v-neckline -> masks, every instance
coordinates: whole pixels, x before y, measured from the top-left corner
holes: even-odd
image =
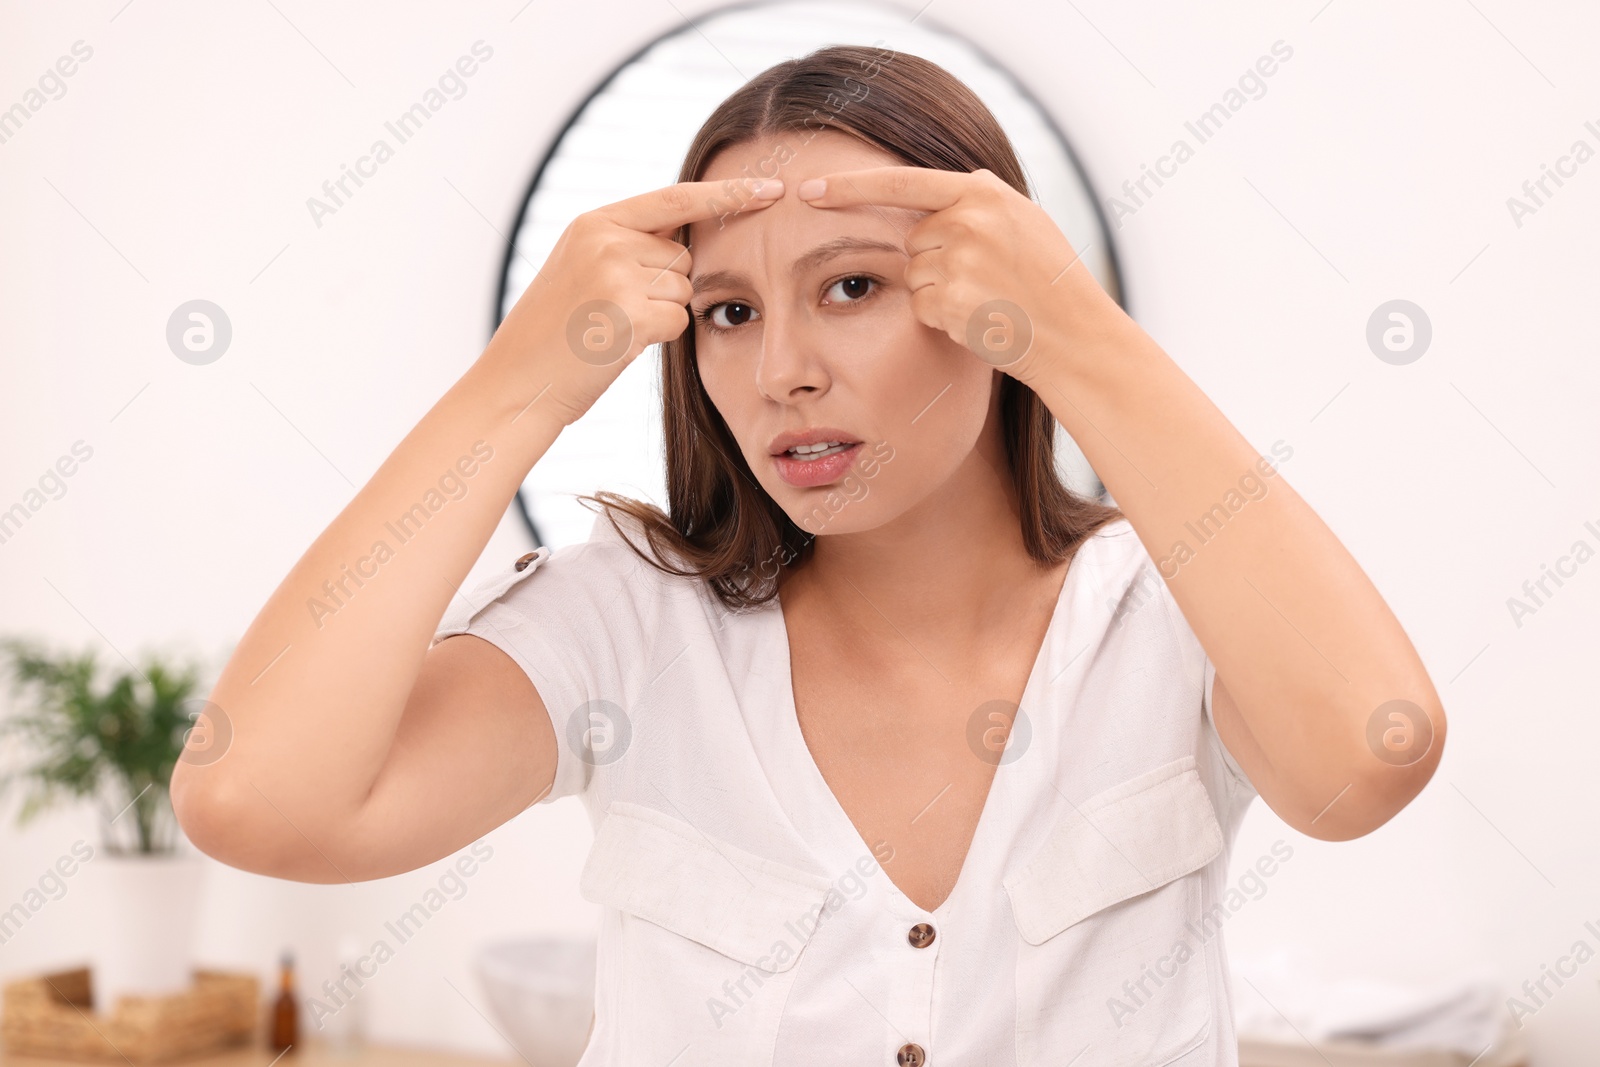
[[[855,847],[868,844],[824,776],[799,726],[788,626],[779,596],[774,594],[768,609],[775,618],[775,660],[780,666],[777,683],[781,690],[780,734],[806,782],[804,790],[826,809],[832,843],[849,842]],[[969,873],[973,856],[985,842],[985,828],[998,816],[993,813],[998,804],[997,794],[1011,782],[1017,772],[1006,773],[1007,766],[1020,762],[1002,757],[991,778],[980,813],[954,883],[944,899],[931,911],[914,902],[890,877],[868,845],[874,868],[883,875],[889,893],[898,901],[922,916],[942,918],[962,895],[972,877]],[[1053,644],[1086,547],[1095,534],[1090,534],[1074,551],[1017,706],[1026,713],[1036,698],[1041,674],[1049,660]],[[1007,736],[1007,751],[1015,734],[1015,723]]]

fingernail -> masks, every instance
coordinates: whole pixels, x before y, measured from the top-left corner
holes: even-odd
[[[797,189],[797,194],[801,200],[816,199],[824,194],[826,187],[825,179],[813,178],[802,182]]]
[[[782,179],[769,179],[756,182],[752,189],[752,195],[757,198],[764,199],[773,199],[781,196],[784,190]]]

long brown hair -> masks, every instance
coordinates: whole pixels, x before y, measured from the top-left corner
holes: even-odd
[[[987,107],[965,84],[938,65],[912,54],[863,46],[829,46],[766,69],[726,99],[699,129],[682,165],[678,181],[699,181],[712,159],[724,149],[783,134],[808,137],[825,128],[851,135],[909,165],[963,172],[987,169],[1025,195],[1032,196],[1012,144]],[[703,579],[730,610],[755,606],[776,596],[778,568],[801,566],[810,556],[815,536],[797,525],[759,484],[699,378],[692,323],[681,336],[660,346],[668,510],[604,490],[577,498],[597,502],[624,540],[648,563],[672,575]],[[1123,517],[1121,510],[1077,495],[1062,483],[1055,467],[1055,417],[1029,386],[1002,374],[1000,407],[1006,456],[1019,502],[1022,538],[1030,557],[1047,567],[1067,559],[1097,528]],[[652,551],[647,555],[621,530],[615,511],[623,512],[641,526]],[[675,239],[687,246],[690,229],[685,225]]]

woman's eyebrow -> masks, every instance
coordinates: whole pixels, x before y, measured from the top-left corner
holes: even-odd
[[[867,251],[891,252],[906,255],[904,246],[887,241],[859,237],[843,236],[822,243],[797,258],[791,268],[791,274],[798,276],[833,258],[852,252]],[[708,290],[722,288],[735,288],[747,283],[748,279],[740,271],[718,270],[696,276],[692,281],[694,294]]]

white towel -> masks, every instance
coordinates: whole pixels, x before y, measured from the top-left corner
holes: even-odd
[[[1371,980],[1327,980],[1290,964],[1286,953],[1279,952],[1268,957],[1232,960],[1236,1026],[1240,1035],[1274,1040],[1353,1041],[1395,1051],[1450,1050],[1474,1058],[1502,1039],[1507,1025],[1501,986],[1482,969],[1448,981],[1426,986],[1411,986]]]

